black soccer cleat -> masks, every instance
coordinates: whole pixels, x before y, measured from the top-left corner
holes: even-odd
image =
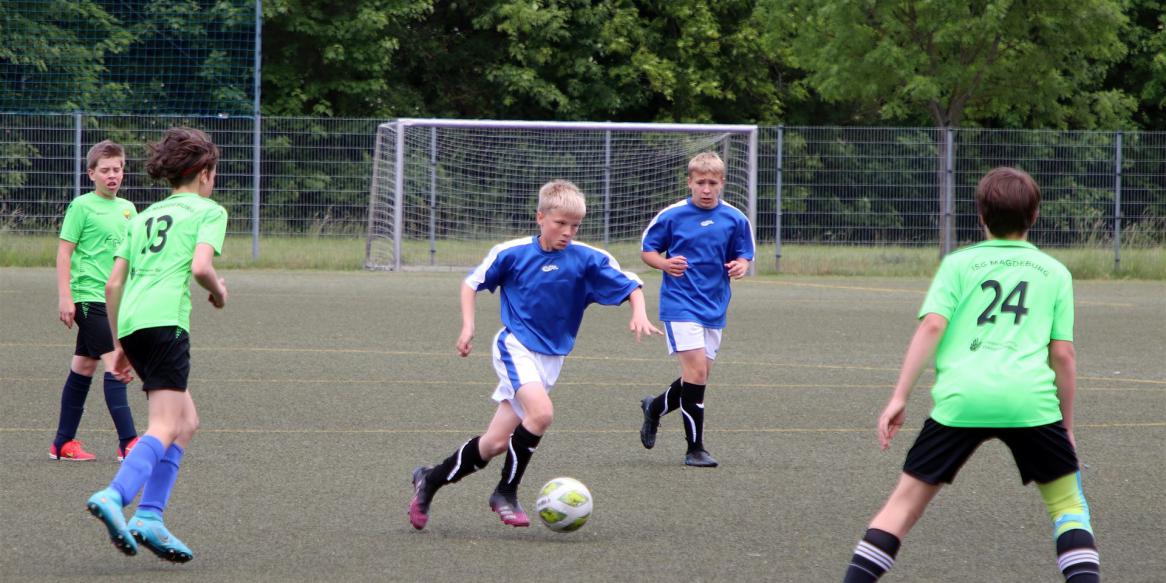
[[[641,400],[641,406],[643,413],[643,421],[640,432],[641,443],[647,449],[651,449],[655,446],[657,430],[659,423],[659,417],[654,416],[649,412],[654,399],[652,396],[648,396]]]
[[[504,524],[515,527],[529,527],[530,523],[529,517],[519,503],[516,494],[504,493],[496,490],[489,498],[490,508],[496,513]]]
[[[426,478],[433,468],[429,467],[416,467],[412,473],[412,482],[414,494],[408,509],[408,514],[411,524],[415,529],[420,530],[426,526],[429,516],[429,509],[432,498],[432,494],[426,486]]]
[[[685,465],[696,467],[717,467],[718,463],[707,451],[701,448],[688,451],[685,457]]]

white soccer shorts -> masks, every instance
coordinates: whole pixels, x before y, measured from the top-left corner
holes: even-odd
[[[524,418],[524,409],[515,397],[516,391],[523,385],[536,382],[541,383],[549,393],[558,379],[565,357],[554,355],[546,355],[530,351],[509,331],[504,328],[494,337],[492,344],[493,363],[499,382],[492,396],[497,403],[508,402],[520,419]]]
[[[666,334],[669,354],[673,354],[677,352],[704,348],[706,356],[709,360],[715,360],[721,343],[722,335],[722,329],[707,328],[695,322],[663,322]]]

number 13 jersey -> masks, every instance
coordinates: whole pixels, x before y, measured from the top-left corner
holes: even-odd
[[[216,202],[195,193],[180,192],[153,204],[131,221],[127,235],[114,255],[128,262],[129,271],[118,313],[118,336],[124,337],[139,329],[164,326],[178,326],[189,333],[190,289],[194,251],[199,242],[211,245],[217,257],[221,253],[227,222],[227,211]]]
[[[953,252],[943,260],[919,312],[920,319],[931,312],[947,319],[949,324],[936,350],[936,380],[931,392],[935,404],[930,416],[941,424],[957,427],[1033,427],[1062,420],[1053,373],[1047,360],[1050,340],[1073,341],[1074,305],[1071,274],[1062,264],[1026,241],[993,239]]]

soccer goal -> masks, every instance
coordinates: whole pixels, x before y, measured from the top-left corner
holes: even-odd
[[[757,168],[757,126],[745,125],[488,121],[477,120],[399,119],[378,127],[370,197],[365,265],[368,270],[401,270],[473,266],[494,243],[536,233],[535,215],[538,188],[552,178],[573,181],[586,195],[587,214],[576,240],[606,247],[623,262],[639,255],[639,239],[649,220],[664,206],[688,196],[685,180],[688,159],[703,151],[715,151],[725,160],[727,171],[723,200],[741,209],[755,224]]]

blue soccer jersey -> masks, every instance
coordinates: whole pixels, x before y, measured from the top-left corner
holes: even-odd
[[[465,278],[464,283],[476,291],[501,289],[501,321],[529,350],[543,354],[565,356],[573,349],[584,311],[589,304],[619,305],[636,289],[642,286],[642,281],[633,273],[622,271],[617,261],[608,252],[574,241],[561,251],[543,251],[538,242],[538,235],[504,242],[494,246],[480,265]]]
[[[660,319],[667,322],[688,321],[698,323],[705,327],[719,329],[725,326],[727,310],[731,295],[730,284],[726,263],[741,258],[753,260],[755,252],[755,243],[748,218],[738,209],[720,200],[713,209],[703,209],[686,199],[664,209],[656,215],[645,230],[642,237],[642,251],[656,251],[668,257],[684,256],[689,266],[681,277],[664,275],[660,295]]]

